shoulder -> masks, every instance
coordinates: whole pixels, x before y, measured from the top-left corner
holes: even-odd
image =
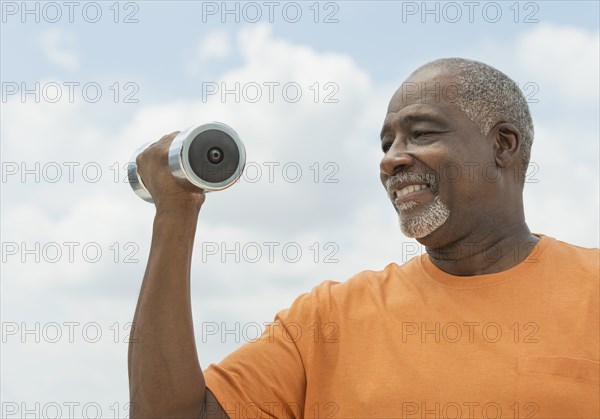
[[[548,245],[542,250],[537,258],[541,263],[539,264],[540,272],[548,280],[552,280],[556,287],[561,289],[565,292],[582,292],[582,290],[587,290],[592,294],[597,294],[600,281],[600,249],[584,247],[565,242],[551,237],[545,236]]]
[[[599,272],[600,254],[600,249],[580,246],[556,239],[551,237],[545,236],[549,242],[548,247],[546,251],[551,259],[558,263],[566,265],[570,268],[578,270],[591,271],[598,276]]]
[[[378,270],[363,270],[348,278],[342,281],[334,281],[330,280],[324,281],[312,289],[310,293],[312,297],[318,300],[325,298],[339,298],[349,294],[354,294],[363,290],[368,289],[385,287],[391,284],[389,283],[401,276],[407,264],[403,265],[398,265],[395,263],[389,263],[385,268]]]
[[[320,316],[327,316],[341,310],[355,309],[360,311],[367,305],[378,300],[384,299],[386,295],[395,294],[403,294],[409,292],[406,287],[412,287],[417,274],[417,264],[415,258],[402,265],[390,263],[381,270],[364,270],[343,281],[326,280],[317,285],[309,292],[302,294],[294,301],[293,306],[301,307],[305,310],[313,310],[318,312]]]

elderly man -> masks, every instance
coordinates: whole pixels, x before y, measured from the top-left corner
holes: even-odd
[[[522,194],[534,131],[527,104],[517,85],[504,74],[486,64],[463,59],[441,59],[420,67],[403,83],[390,100],[381,135],[381,180],[397,212],[402,232],[425,246],[427,253],[399,266],[393,262],[380,271],[364,271],[342,283],[326,281],[295,300],[291,307],[278,313],[274,322],[258,341],[247,344],[203,372],[199,364],[194,340],[190,298],[190,265],[197,218],[205,195],[181,189],[167,170],[167,148],[175,134],[167,135],[138,158],[139,170],[157,206],[151,250],[135,317],[136,342],[131,344],[129,370],[133,417],[201,417],[460,418],[599,418],[599,250],[580,248],[541,234],[532,234],[525,223]]]

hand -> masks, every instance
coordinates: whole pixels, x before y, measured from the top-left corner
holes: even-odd
[[[201,189],[190,186],[188,187],[178,182],[171,172],[168,166],[168,153],[170,145],[179,132],[179,130],[164,136],[159,140],[148,147],[141,153],[137,156],[136,161],[137,169],[148,191],[151,195],[157,210],[170,209],[182,209],[189,208],[190,206],[199,210],[205,199],[205,193]]]

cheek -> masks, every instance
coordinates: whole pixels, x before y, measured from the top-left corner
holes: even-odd
[[[473,194],[481,194],[488,187],[493,187],[493,183],[498,182],[500,174],[494,160],[490,160],[490,154],[483,141],[477,138],[477,142],[473,141],[468,141],[453,149],[441,169],[440,176],[444,179],[445,183],[452,184],[468,196],[473,196]]]
[[[429,147],[426,153],[422,153],[418,158],[425,165],[425,171],[434,175],[437,181],[439,191],[442,193],[446,189],[451,189],[455,187],[456,183],[460,182],[463,176],[464,168],[460,162],[456,153],[451,147],[439,144]]]
[[[462,161],[458,159],[453,159],[454,156],[440,155],[429,160],[427,164],[433,171],[436,177],[438,185],[438,193],[443,201],[449,205],[472,205],[473,202],[481,198],[481,188],[483,177],[481,171],[481,166],[479,163],[470,161]]]
[[[484,156],[480,156],[479,160],[473,158],[462,163],[463,169],[463,177],[466,184],[466,188],[474,194],[476,193],[480,195],[493,192],[497,183],[501,180],[501,173],[494,161],[489,161],[484,158]]]

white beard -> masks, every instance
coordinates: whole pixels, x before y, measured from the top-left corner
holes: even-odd
[[[430,234],[445,223],[449,217],[450,213],[449,209],[442,201],[437,194],[432,202],[427,204],[423,211],[416,215],[412,216],[404,216],[399,213],[399,220],[402,233],[408,237],[413,238],[421,238]],[[418,204],[411,201],[404,204],[399,210],[410,209]]]

